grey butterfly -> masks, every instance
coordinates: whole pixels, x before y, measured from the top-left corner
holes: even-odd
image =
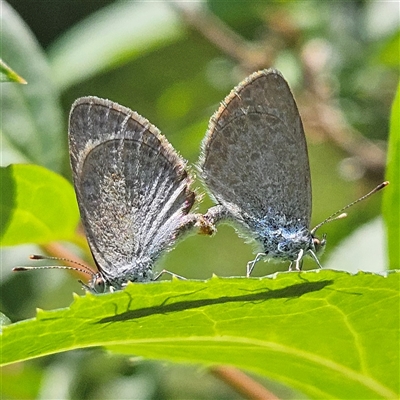
[[[287,83],[279,71],[271,69],[255,72],[233,89],[221,104],[217,112],[211,117],[207,133],[203,141],[199,167],[204,182],[217,205],[209,209],[204,218],[212,224],[222,221],[232,222],[241,229],[240,233],[256,242],[258,252],[256,258],[247,264],[247,277],[251,274],[256,262],[263,258],[272,258],[290,262],[289,269],[301,270],[304,255],[310,255],[321,268],[317,255],[324,249],[326,242],[325,236],[320,240],[314,234],[320,226],[330,221],[346,216],[342,211],[359,201],[369,196],[372,192],[334,214],[313,229],[309,229],[312,209],[311,182],[307,147],[302,123],[295,100]]]
[[[98,271],[92,278],[88,286],[91,291],[101,292],[110,288],[119,289],[129,281],[145,282],[158,278],[153,275],[152,268],[156,260],[167,250],[171,248],[182,234],[188,232],[197,223],[199,215],[189,213],[195,201],[195,194],[190,189],[191,179],[186,170],[186,162],[178,154],[156,127],[135,112],[110,101],[92,97],[84,97],[75,101],[71,109],[69,127],[69,137],[70,157],[75,189],[84,228]]]
[[[169,250],[184,233],[188,233],[202,218],[200,214],[192,214],[190,211],[195,201],[195,193],[189,188],[192,180],[186,169],[186,164],[157,128],[137,113],[116,103],[95,97],[84,97],[76,100],[72,105],[69,122],[69,147],[73,179],[82,221],[90,248],[97,267],[97,273],[81,264],[77,267],[53,267],[78,270],[90,276],[90,282],[84,288],[96,293],[122,289],[129,282],[146,282],[157,279],[161,274],[155,276],[152,269],[154,264],[165,251]],[[13,270],[21,271],[51,267],[18,267]],[[34,259],[49,258],[41,256],[30,256]]]

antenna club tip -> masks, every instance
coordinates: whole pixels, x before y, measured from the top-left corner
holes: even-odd
[[[378,187],[379,189],[377,190],[379,190],[389,185],[390,183],[389,181],[385,181],[379,185]]]
[[[24,267],[14,267],[12,270],[13,272],[26,271],[28,270]]]
[[[40,255],[33,255],[35,254],[31,255],[30,254],[29,259],[36,260],[40,260],[44,259],[44,257]]]
[[[376,187],[371,193],[372,194],[381,190],[387,186],[388,186],[390,182],[389,181],[385,181],[383,182]]]
[[[347,213],[343,213],[341,214],[337,217],[335,218],[338,219],[342,219],[347,217],[349,215]]]

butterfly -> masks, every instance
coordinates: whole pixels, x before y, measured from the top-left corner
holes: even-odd
[[[190,188],[192,180],[186,168],[186,161],[178,154],[167,140],[154,125],[135,112],[116,103],[95,97],[84,97],[76,100],[72,106],[69,119],[69,149],[73,180],[82,222],[93,258],[98,270],[94,271],[83,265],[76,267],[53,267],[78,270],[90,276],[90,282],[83,286],[92,292],[99,293],[123,288],[129,282],[146,282],[157,279],[164,271],[157,275],[153,274],[153,266],[163,253],[172,248],[179,238],[201,224],[202,215],[189,213],[195,201],[195,194]],[[13,270],[37,269],[50,267],[18,267]],[[35,259],[46,258],[41,256],[31,256]]]
[[[325,234],[320,240],[315,234],[317,230],[326,223],[346,216],[344,210],[386,186],[385,182],[366,195],[335,213],[311,230],[310,225],[312,206],[311,181],[307,147],[302,121],[294,98],[287,82],[279,71],[272,69],[267,69],[252,74],[231,91],[211,118],[206,135],[203,141],[199,165],[202,178],[212,197],[217,204],[209,209],[204,217],[212,225],[225,221],[231,222],[240,229],[239,233],[257,244],[257,254],[255,259],[247,264],[247,277],[251,274],[256,263],[263,258],[271,258],[290,262],[289,270],[300,270],[305,256],[310,255],[321,268],[318,256],[326,246]]]

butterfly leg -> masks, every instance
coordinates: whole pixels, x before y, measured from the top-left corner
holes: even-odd
[[[289,271],[294,271],[292,270],[299,271],[301,271],[303,262],[304,251],[302,248],[299,252],[298,256],[296,260],[291,262],[289,267]],[[293,264],[295,264],[295,268],[293,269]]]
[[[246,277],[250,277],[251,274],[253,270],[255,265],[258,261],[262,259],[262,257],[266,256],[266,254],[264,253],[258,253],[255,258],[254,260],[248,262],[247,264],[247,268]]]
[[[168,274],[173,277],[177,278],[181,280],[187,280],[186,278],[171,272],[167,270],[164,269],[158,273],[152,280],[155,281],[159,279],[162,275],[167,274]]]
[[[186,214],[181,218],[179,226],[173,234],[172,240],[176,241],[178,239],[183,235],[187,233],[192,230],[195,226],[201,228],[199,229],[204,231],[209,230],[213,228],[208,221],[204,220],[203,214]],[[154,281],[158,280],[163,274],[168,274],[172,276],[182,280],[186,280],[186,278],[164,269],[161,271],[154,277],[151,279]]]
[[[314,251],[310,250],[309,251],[309,252],[314,259],[320,269],[322,269],[322,266],[317,256]]]

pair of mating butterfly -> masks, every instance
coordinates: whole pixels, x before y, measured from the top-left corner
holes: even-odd
[[[205,215],[190,213],[196,194],[190,189],[191,179],[185,168],[186,164],[156,127],[135,112],[110,101],[88,96],[76,100],[71,109],[69,125],[69,144],[74,183],[82,220],[98,272],[82,267],[72,268],[88,274],[91,278],[86,288],[96,293],[120,289],[129,281],[144,282],[157,279],[152,270],[153,265],[163,252],[171,248],[182,234],[196,228],[203,233],[211,234],[220,220],[233,221],[242,227],[245,233],[259,245],[260,251],[254,260],[247,264],[247,277],[251,274],[256,262],[265,256],[290,261],[290,268],[301,269],[302,259],[306,254],[311,255],[320,267],[317,254],[325,245],[325,236],[321,241],[313,235],[323,223],[345,216],[340,210],[313,229],[309,229],[311,214],[311,184],[307,149],[302,123],[294,98],[286,81],[277,70],[264,70],[250,75],[229,94],[212,117],[203,143],[199,166],[201,176],[217,205],[210,208]],[[21,267],[15,269],[22,270],[42,267]],[[385,182],[372,192],[385,187]]]

